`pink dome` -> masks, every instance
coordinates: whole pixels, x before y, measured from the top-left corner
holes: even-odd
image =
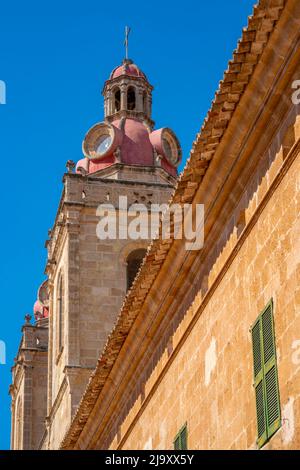
[[[148,128],[141,122],[137,120],[131,119],[126,119],[124,129],[124,136],[123,141],[121,147],[122,162],[130,165],[134,165],[153,166],[153,149],[152,145],[150,141]],[[118,127],[121,121],[115,121],[113,124]]]
[[[141,77],[147,80],[145,74],[141,71],[137,65],[129,61],[127,62],[126,62],[114,69],[110,76],[110,79],[113,79],[119,77],[123,75],[135,76],[136,77]]]

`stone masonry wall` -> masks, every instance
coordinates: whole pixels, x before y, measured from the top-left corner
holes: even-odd
[[[172,449],[174,438],[181,427],[188,423],[188,449],[255,449],[257,433],[255,402],[253,383],[253,361],[250,328],[266,304],[273,298],[282,421],[282,426],[265,448],[281,449],[300,448],[300,221],[300,155],[299,148],[300,126],[299,114],[293,112],[277,135],[245,190],[243,204],[236,208],[234,217],[237,224],[228,238],[228,231],[224,226],[224,241],[220,240],[220,244],[223,248],[210,271],[205,292],[200,292],[168,342],[168,346],[149,361],[149,375],[137,378],[136,389],[131,393],[138,398],[128,407],[122,420],[117,420],[106,442],[99,442],[99,447],[104,448],[140,449],[144,448],[163,449]],[[281,172],[293,144],[294,160],[286,170]],[[289,144],[285,145],[290,134],[294,134]],[[243,205],[244,217],[239,217]],[[250,228],[241,234],[248,223]],[[174,324],[178,321],[174,313]],[[232,220],[227,223],[232,227]]]

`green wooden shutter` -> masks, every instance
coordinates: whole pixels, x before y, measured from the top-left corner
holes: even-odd
[[[263,371],[262,356],[261,352],[262,348],[261,327],[261,319],[259,318],[253,327],[252,332],[252,345],[253,349],[254,369],[254,383],[256,399],[257,429],[258,427],[258,438],[257,443],[260,448],[267,439],[266,413],[265,406],[265,399],[264,382]]]
[[[174,441],[174,450],[180,450],[180,437],[178,434]]]
[[[182,427],[176,436],[174,440],[174,450],[187,450],[187,425],[186,425]]]
[[[252,329],[252,340],[254,368],[254,383],[256,399],[257,424],[258,430],[258,439],[257,441],[259,448],[274,434],[281,424],[277,365],[276,356],[275,335],[273,317],[273,303],[271,301],[261,314],[255,323]]]
[[[185,427],[181,430],[181,450],[187,450],[187,426],[183,426]]]
[[[272,436],[280,426],[281,422],[279,394],[278,377],[276,354],[275,335],[274,328],[272,303],[271,301],[262,314],[262,320],[261,322],[262,326],[263,346],[264,368],[265,381],[266,399],[267,423],[267,427],[268,439]]]

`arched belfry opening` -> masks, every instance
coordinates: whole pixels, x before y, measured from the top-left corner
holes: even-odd
[[[117,88],[114,92],[114,112],[116,112],[120,111],[121,105],[121,93],[119,88]]]
[[[129,86],[127,92],[127,109],[130,110],[135,110],[136,106],[136,95],[135,88],[131,86]]]
[[[137,249],[131,252],[128,256],[126,262],[127,260],[127,290],[129,290],[132,285],[135,278],[137,274],[147,250],[142,248],[141,249]]]

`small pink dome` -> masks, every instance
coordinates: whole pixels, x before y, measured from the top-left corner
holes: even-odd
[[[82,174],[82,172],[87,173],[88,173],[89,169],[89,162],[88,158],[83,158],[77,162],[75,172],[78,174]]]
[[[38,299],[34,304],[33,310],[34,312],[34,316],[36,321],[44,317],[44,308],[40,301]]]
[[[48,308],[42,304],[39,300],[37,300],[34,305],[33,309],[35,320],[37,321],[43,318],[48,318]]]
[[[139,68],[136,64],[132,63],[129,60],[128,62],[124,61],[124,63],[114,69],[110,76],[110,79],[113,79],[123,75],[135,76],[136,77],[141,77],[147,80],[146,76]]]

